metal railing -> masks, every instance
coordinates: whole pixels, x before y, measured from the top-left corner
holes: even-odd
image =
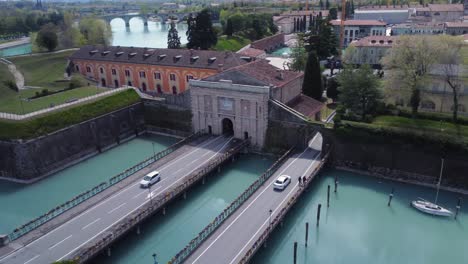
[[[282,165],[284,161],[289,155],[293,149],[291,149],[286,152],[276,161],[270,167],[270,168],[253,183],[240,195],[221,213],[200,232],[195,238],[191,240],[187,246],[176,254],[168,263],[171,264],[177,264],[181,263],[203,243],[213,232],[253,194],[269,177],[275,173],[278,168]]]
[[[126,170],[111,178],[107,181],[103,182],[89,190],[82,193],[68,201],[54,208],[48,212],[13,230],[13,232],[8,235],[9,241],[13,241],[35,229],[43,224],[60,215],[72,208],[80,204],[123,180],[142,169],[164,157],[171,153],[183,145],[203,135],[204,131],[200,131],[176,143],[162,151],[148,158]]]
[[[141,221],[152,215],[166,204],[189,188],[193,184],[215,169],[230,158],[232,156],[241,151],[244,147],[248,145],[248,141],[241,141],[243,142],[233,148],[232,148],[199,171],[192,176],[190,176],[181,184],[157,196],[151,200],[144,206],[140,208],[123,220],[114,226],[110,231],[103,235],[92,245],[80,250],[72,259],[79,263],[82,263],[90,259],[99,252],[105,248],[115,240],[126,233]]]
[[[288,201],[281,209],[280,211],[271,222],[254,243],[239,262],[241,264],[247,263],[265,241],[278,224],[281,222],[289,210],[290,209],[313,179],[316,174],[320,171],[326,162],[330,153],[329,151],[321,160],[319,166],[317,166],[311,174],[306,177],[306,180],[303,188],[299,188]]]

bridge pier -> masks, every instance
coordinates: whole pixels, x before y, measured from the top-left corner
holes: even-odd
[[[111,249],[109,246],[107,249],[107,256],[110,257],[111,257]]]
[[[139,234],[140,236],[140,227],[138,224],[136,232],[138,236]]]
[[[166,209],[167,208],[163,207],[163,213],[162,211],[163,215],[166,215]]]

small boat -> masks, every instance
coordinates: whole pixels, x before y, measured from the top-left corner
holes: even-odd
[[[452,216],[453,214],[451,211],[441,206],[437,205],[437,203],[439,192],[442,175],[444,166],[444,159],[442,159],[441,168],[439,179],[437,185],[437,190],[435,199],[434,203],[432,203],[428,201],[421,198],[417,198],[419,199],[411,202],[411,205],[418,210],[425,213],[440,216]]]
[[[419,198],[419,200],[411,201],[411,205],[417,209],[425,213],[440,216],[452,216],[453,214],[451,211],[445,208],[433,203],[427,201],[423,199]]]

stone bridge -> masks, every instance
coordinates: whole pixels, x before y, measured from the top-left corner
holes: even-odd
[[[132,13],[114,14],[104,15],[100,17],[109,23],[114,19],[119,19],[119,18],[125,21],[125,23],[126,27],[130,27],[130,20],[133,18],[138,17],[142,19],[144,24],[144,26],[148,26],[148,21],[152,18],[159,18],[162,24],[165,24],[168,19],[178,20],[177,21],[177,23],[181,22],[186,20],[190,15],[191,14],[195,16],[198,13],[190,13],[187,12],[183,13],[169,13],[147,14]]]

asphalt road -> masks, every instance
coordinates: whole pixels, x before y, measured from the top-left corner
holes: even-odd
[[[203,264],[214,263],[227,264],[238,263],[269,224],[270,218],[269,210],[272,209],[272,214],[271,219],[273,219],[294,192],[299,186],[298,177],[310,174],[319,163],[322,141],[322,137],[318,134],[309,144],[309,146],[301,152],[294,154],[264,183],[263,187],[260,188],[203,243],[184,263],[192,264],[194,263]],[[284,191],[277,191],[273,190],[273,183],[279,175],[288,175],[292,177],[292,182]]]
[[[0,264],[37,264],[48,263],[69,258],[75,252],[87,243],[142,206],[150,201],[150,196],[154,197],[175,186],[185,177],[227,151],[233,142],[232,137],[219,136],[210,138],[194,146],[187,151],[162,166],[156,167],[154,165],[137,172],[142,175],[133,183],[70,220],[22,248],[0,259]],[[161,181],[153,185],[150,190],[140,188],[139,182],[142,177],[152,170],[160,171]],[[110,164],[103,164],[103,166],[110,166]]]

